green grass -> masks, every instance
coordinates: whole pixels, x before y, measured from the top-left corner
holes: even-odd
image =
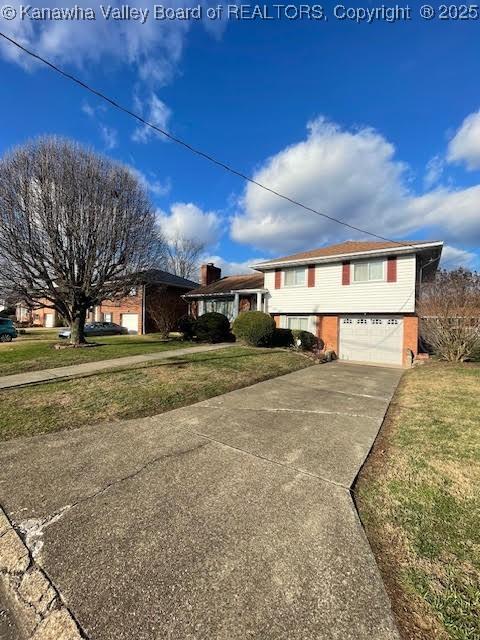
[[[168,410],[187,405],[225,392],[312,365],[312,361],[297,353],[284,350],[233,347],[226,350],[214,351],[185,356],[127,370],[115,370],[89,377],[0,391],[0,440],[79,427],[83,425],[158,414]]]
[[[392,404],[381,436],[356,488],[357,501],[368,535],[385,575],[396,612],[408,638],[450,638],[456,640],[480,640],[480,364],[451,364],[436,362],[414,369],[405,375]]]
[[[8,343],[0,345],[0,376],[83,363],[103,360],[125,356],[138,355],[191,346],[190,344],[180,341],[166,341],[158,334],[150,334],[142,336],[130,336],[126,335],[88,338],[88,342],[96,342],[102,346],[91,348],[67,349],[54,350],[53,345],[60,340],[51,341],[44,339],[23,340],[17,343]]]

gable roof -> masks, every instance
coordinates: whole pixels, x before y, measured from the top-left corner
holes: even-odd
[[[208,285],[199,287],[187,295],[194,295],[223,294],[240,290],[261,289],[264,287],[264,275],[261,273],[253,273],[255,274],[240,275],[236,275],[224,277]]]
[[[351,254],[356,254],[369,253],[377,251],[388,252],[388,250],[397,250],[400,252],[404,252],[410,248],[414,251],[415,247],[440,247],[444,244],[440,241],[401,241],[397,242],[389,241],[347,241],[322,247],[312,250],[298,253],[262,262],[255,265],[255,268],[261,269],[263,267],[278,264],[292,262],[307,262],[308,260],[325,259],[331,258],[333,259]]]
[[[140,281],[145,284],[162,284],[191,290],[199,287],[198,283],[195,282],[159,269],[151,269],[146,271],[145,271],[138,274]]]

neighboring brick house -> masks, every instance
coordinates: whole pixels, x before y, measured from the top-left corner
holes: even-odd
[[[126,327],[131,334],[142,334],[157,331],[162,323],[171,323],[187,312],[188,306],[182,296],[187,292],[198,287],[198,283],[180,277],[158,269],[153,269],[138,275],[138,283],[131,291],[129,295],[119,299],[105,300],[99,305],[92,308],[87,315],[87,322],[100,321],[113,322]],[[60,320],[55,310],[42,306],[32,309],[22,303],[17,305],[17,322],[29,322],[35,326],[54,327],[58,325]]]
[[[272,314],[278,327],[309,330],[322,340],[326,348],[334,350],[340,359],[356,361],[406,365],[418,351],[418,334],[417,299],[421,282],[433,276],[438,266],[443,246],[442,242],[409,241],[399,242],[360,242],[350,241],[263,262],[252,266],[265,278],[263,283],[258,275],[223,278],[216,277],[211,265],[205,265],[206,273],[213,274],[213,280],[185,297],[197,304],[199,314],[216,306],[218,311],[228,301],[227,314],[232,320],[241,309],[240,302],[242,290],[251,289],[250,299],[257,296],[261,309]],[[238,278],[245,278],[242,285],[237,284]]]

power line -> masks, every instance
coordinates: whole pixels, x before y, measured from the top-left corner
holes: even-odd
[[[27,54],[94,95],[105,101],[115,108],[125,113],[160,134],[197,155],[252,184],[286,201],[307,211],[353,230],[381,240],[401,245],[405,243],[390,239],[350,224],[342,220],[321,212],[275,190],[259,182],[240,171],[195,147],[145,119],[141,116],[96,89],[34,52],[28,49],[12,38],[0,31],[1,37]]]

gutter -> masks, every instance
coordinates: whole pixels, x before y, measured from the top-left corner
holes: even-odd
[[[203,294],[199,294],[191,293],[182,295],[182,299],[191,298],[201,298],[222,297],[235,296],[235,294],[253,294],[260,293],[264,294],[268,293],[268,289],[262,288],[254,289],[233,290],[226,292],[212,292]]]

